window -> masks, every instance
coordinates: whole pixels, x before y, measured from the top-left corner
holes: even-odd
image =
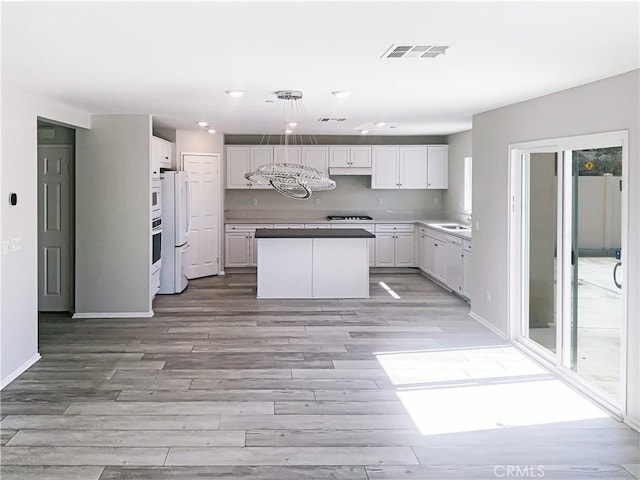
[[[463,204],[463,209],[464,213],[470,214],[472,211],[472,157],[464,157],[464,181]]]

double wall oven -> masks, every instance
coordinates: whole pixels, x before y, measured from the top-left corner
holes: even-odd
[[[160,180],[153,179],[151,193],[151,224],[152,246],[152,265],[151,269],[152,289],[152,295],[156,294],[159,287],[161,260],[162,217],[161,212],[161,197]]]

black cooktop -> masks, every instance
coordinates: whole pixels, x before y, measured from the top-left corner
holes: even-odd
[[[370,221],[374,219],[370,216],[364,215],[331,215],[327,217],[327,220],[332,221],[345,221],[343,220],[352,221]]]

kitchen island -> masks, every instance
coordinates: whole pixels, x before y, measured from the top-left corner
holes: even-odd
[[[327,229],[257,229],[255,233],[257,244],[257,298],[369,298],[369,263],[368,240],[376,236],[363,229],[343,229],[339,228]]]

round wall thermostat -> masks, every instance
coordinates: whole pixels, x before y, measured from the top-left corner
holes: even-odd
[[[15,193],[10,193],[9,196],[9,202],[11,206],[15,206],[17,203],[17,194]]]

